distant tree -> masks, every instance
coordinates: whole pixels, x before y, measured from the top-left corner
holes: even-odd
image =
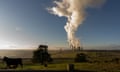
[[[38,49],[33,52],[33,57],[32,61],[35,63],[47,64],[45,63],[49,62],[52,62],[53,59],[52,59],[50,54],[49,54],[47,50],[48,46],[46,45],[39,45]]]
[[[120,58],[119,60],[119,58],[113,58],[111,62],[119,63]]]
[[[78,53],[77,55],[76,53],[75,62],[87,62],[87,58],[86,54],[82,53]]]

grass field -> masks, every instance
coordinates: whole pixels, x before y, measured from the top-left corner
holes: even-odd
[[[80,63],[76,63],[75,64],[74,59],[77,53],[78,53],[80,52],[64,51],[62,52],[50,52],[52,56],[52,57],[54,60],[52,63],[48,64],[48,67],[44,67],[44,65],[38,64],[33,64],[31,61],[31,59],[24,59],[23,61],[24,65],[23,70],[67,70],[68,64],[74,64],[75,68],[75,69],[80,70],[96,71],[99,72],[120,72],[120,62],[118,61],[119,62],[114,61],[115,58],[119,58],[120,60],[120,52],[118,51],[81,51],[86,54],[87,54],[88,58],[88,60],[91,62]],[[5,64],[1,62],[0,64],[0,68],[6,67],[5,66]],[[17,70],[21,70],[20,66],[19,68],[18,66]]]

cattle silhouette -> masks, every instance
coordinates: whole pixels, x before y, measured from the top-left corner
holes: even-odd
[[[6,64],[6,67],[9,68],[17,68],[19,64],[20,65],[22,69],[23,67],[22,58],[9,58],[5,56],[4,56],[3,60]]]

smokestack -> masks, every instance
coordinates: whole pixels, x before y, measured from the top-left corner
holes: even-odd
[[[83,22],[85,20],[86,14],[86,8],[94,8],[101,7],[105,2],[105,0],[56,0],[53,2],[55,5],[56,6],[49,8],[47,8],[50,13],[56,15],[60,16],[58,17],[63,17],[63,16],[67,18],[68,20],[66,23],[65,27],[64,25],[65,30],[67,33],[68,42],[70,47],[73,48],[79,48],[80,46],[80,42],[79,38],[76,37],[75,34],[78,28]]]

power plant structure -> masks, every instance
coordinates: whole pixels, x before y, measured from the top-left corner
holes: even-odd
[[[83,49],[83,47],[81,46],[77,47],[77,48],[73,46],[69,47],[72,48],[72,51],[82,51]]]

